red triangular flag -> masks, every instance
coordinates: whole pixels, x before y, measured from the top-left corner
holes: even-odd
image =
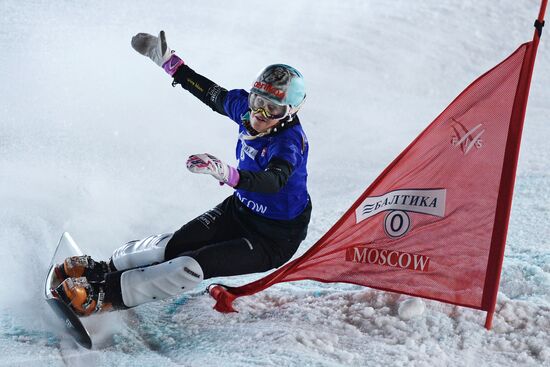
[[[238,288],[211,287],[210,292],[217,301],[215,308],[223,313],[233,311],[232,302],[236,297],[253,294],[276,283],[308,279],[324,282],[346,282],[399,293],[422,297],[487,311],[493,315],[503,255],[525,109],[537,43],[537,39],[519,47],[513,54],[471,84],[392,162],[333,227],[303,255],[262,279]]]

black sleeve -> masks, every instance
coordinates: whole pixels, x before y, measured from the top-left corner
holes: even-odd
[[[224,107],[224,102],[228,91],[225,88],[221,87],[207,78],[195,72],[188,65],[181,65],[174,75],[174,80],[172,85],[180,84],[183,88],[187,90],[196,97],[215,111],[227,117]]]
[[[267,168],[261,172],[255,172],[243,170],[239,170],[240,178],[238,185],[235,188],[253,192],[266,193],[277,193],[285,186],[292,173],[293,169],[290,163],[281,159],[274,158],[270,162]]]

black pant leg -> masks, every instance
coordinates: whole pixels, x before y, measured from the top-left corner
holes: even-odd
[[[223,276],[229,276],[247,274],[267,271],[273,268],[272,262],[272,258],[262,245],[253,240],[244,237],[231,240],[215,243],[190,252],[183,253],[182,256],[189,256],[195,259],[202,267],[205,279]]]
[[[239,228],[233,222],[233,218],[229,204],[231,196],[214,208],[187,223],[177,230],[166,246],[165,255],[165,260],[169,260],[174,258],[185,252],[192,251],[213,243],[240,237]]]
[[[266,271],[280,266],[290,260],[304,237],[284,236],[284,233],[295,234],[285,228],[279,232],[275,226],[269,230],[278,236],[258,231],[257,225],[252,225],[246,220],[246,216],[256,216],[243,211],[236,199],[232,196],[214,208],[184,225],[180,230],[176,231],[167,245],[165,256],[165,261],[180,256],[189,256],[195,258],[202,267],[205,279],[221,276],[241,275]],[[260,222],[262,228],[268,225]]]

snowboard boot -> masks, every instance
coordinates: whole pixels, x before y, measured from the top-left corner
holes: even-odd
[[[104,280],[106,274],[112,271],[108,263],[103,261],[97,262],[93,260],[90,256],[84,255],[79,256],[74,256],[66,258],[63,263],[56,266],[55,273],[60,283],[69,278],[77,278],[84,277],[91,282],[100,282]]]
[[[70,306],[77,315],[82,316],[88,316],[94,313],[106,311],[113,309],[110,303],[105,302],[105,282],[90,282],[84,277],[79,277],[77,278],[67,278],[58,286],[52,290],[52,294],[57,297]]]

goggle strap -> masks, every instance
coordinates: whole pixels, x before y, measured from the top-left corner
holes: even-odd
[[[283,116],[275,118],[273,116],[269,115],[265,109],[260,107],[261,108],[255,109],[250,108],[253,113],[261,113],[265,118],[270,119],[277,120],[281,120],[291,115],[291,110],[292,109],[288,108]]]

